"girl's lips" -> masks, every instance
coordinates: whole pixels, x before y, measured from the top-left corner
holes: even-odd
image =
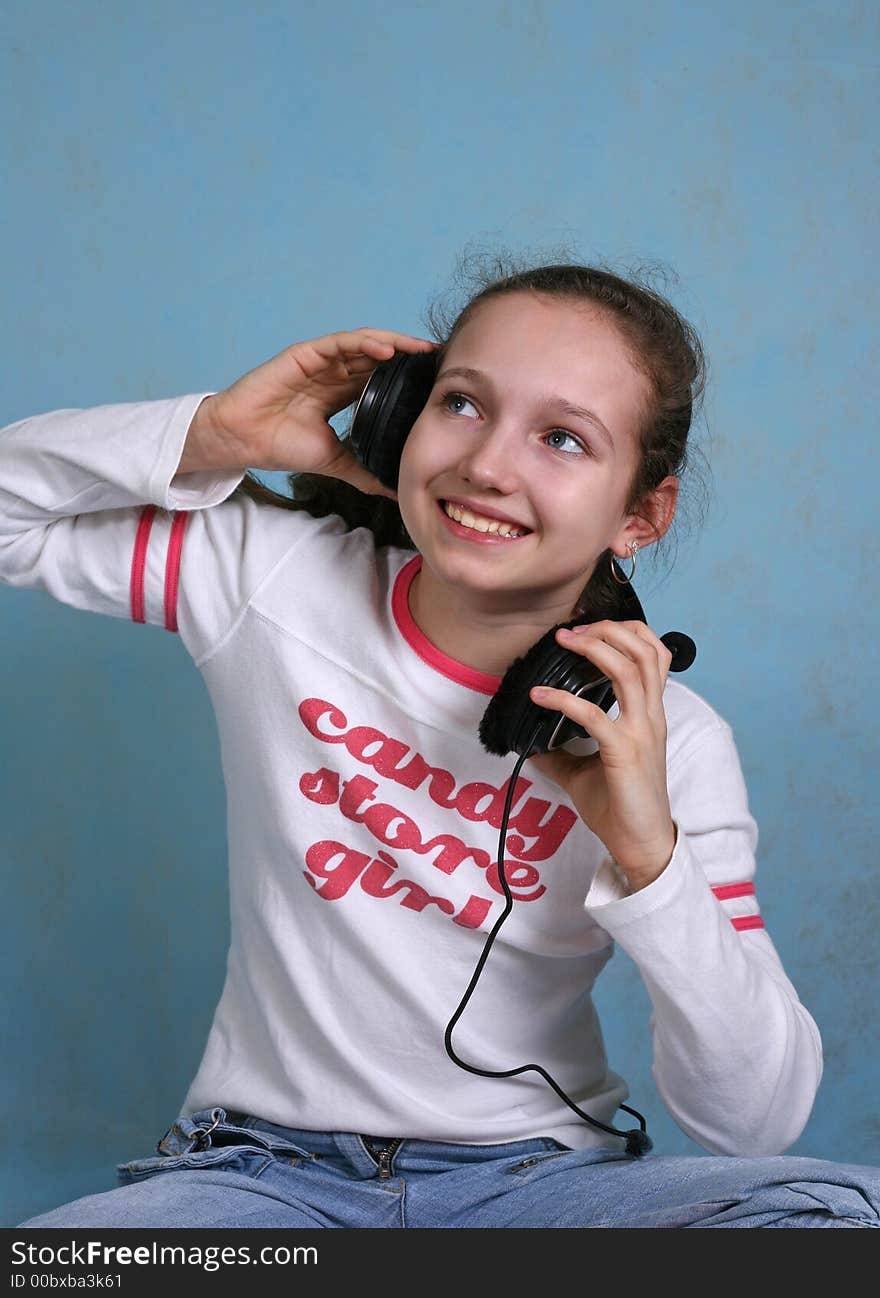
[[[480,544],[509,545],[525,539],[532,533],[528,532],[518,537],[506,537],[495,534],[479,532],[475,529],[466,527],[452,519],[445,511],[443,500],[437,502],[439,511],[443,522],[448,530],[455,536],[461,539]]]

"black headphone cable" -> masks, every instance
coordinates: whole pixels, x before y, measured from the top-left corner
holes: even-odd
[[[444,1041],[447,1053],[458,1066],[474,1074],[492,1078],[509,1078],[531,1071],[539,1073],[568,1107],[589,1124],[610,1134],[624,1138],[628,1154],[641,1157],[652,1148],[652,1142],[647,1133],[646,1119],[637,1111],[624,1104],[618,1106],[640,1122],[640,1128],[624,1131],[594,1119],[569,1098],[559,1085],[541,1065],[529,1064],[503,1071],[489,1071],[467,1063],[457,1056],[452,1046],[452,1033],[474,990],[500,928],[513,909],[513,897],[506,877],[504,865],[504,848],[509,817],[518,776],[523,764],[531,754],[532,743],[538,732],[537,727],[535,732],[516,763],[508,785],[499,838],[498,871],[505,898],[505,907],[489,934],[469,984],[445,1031]]]

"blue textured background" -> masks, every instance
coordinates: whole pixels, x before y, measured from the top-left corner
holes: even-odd
[[[425,305],[448,288],[455,258],[467,243],[539,252],[564,242],[580,256],[626,265],[657,260],[679,274],[666,291],[702,332],[712,370],[704,424],[696,431],[714,472],[706,524],[682,540],[675,564],[638,586],[655,630],[689,629],[701,650],[687,680],[733,724],[760,833],[759,901],[788,971],[823,1032],[827,1070],[811,1122],[793,1152],[877,1163],[877,735],[876,496],[878,11],[855,0],[688,3],[475,2],[409,3],[153,0],[149,5],[6,1],[0,18],[2,338],[1,424],[52,408],[156,398],[223,386],[291,341],[366,323],[420,333]],[[3,1226],[84,1193],[113,1187],[115,1162],[148,1153],[174,1116],[197,1063],[223,977],[227,929],[225,805],[215,724],[204,684],[175,635],[64,608],[39,592],[0,591],[2,737],[0,987]],[[618,953],[599,996],[611,1056],[664,1151],[696,1151],[663,1111],[650,1075],[647,998],[634,966]]]

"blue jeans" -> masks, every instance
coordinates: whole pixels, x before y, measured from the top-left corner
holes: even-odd
[[[36,1228],[488,1228],[877,1227],[880,1223],[880,1170],[801,1157],[631,1156],[611,1149],[571,1150],[550,1138],[484,1146],[289,1129],[217,1107],[178,1120],[158,1143],[156,1155],[118,1166],[119,1189],[84,1197],[20,1224]]]

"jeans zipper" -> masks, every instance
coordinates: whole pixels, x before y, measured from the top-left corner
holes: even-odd
[[[378,1150],[365,1137],[361,1137],[364,1145],[370,1155],[377,1163],[379,1170],[378,1179],[391,1179],[391,1161],[402,1142],[402,1138],[394,1139],[390,1145]]]

